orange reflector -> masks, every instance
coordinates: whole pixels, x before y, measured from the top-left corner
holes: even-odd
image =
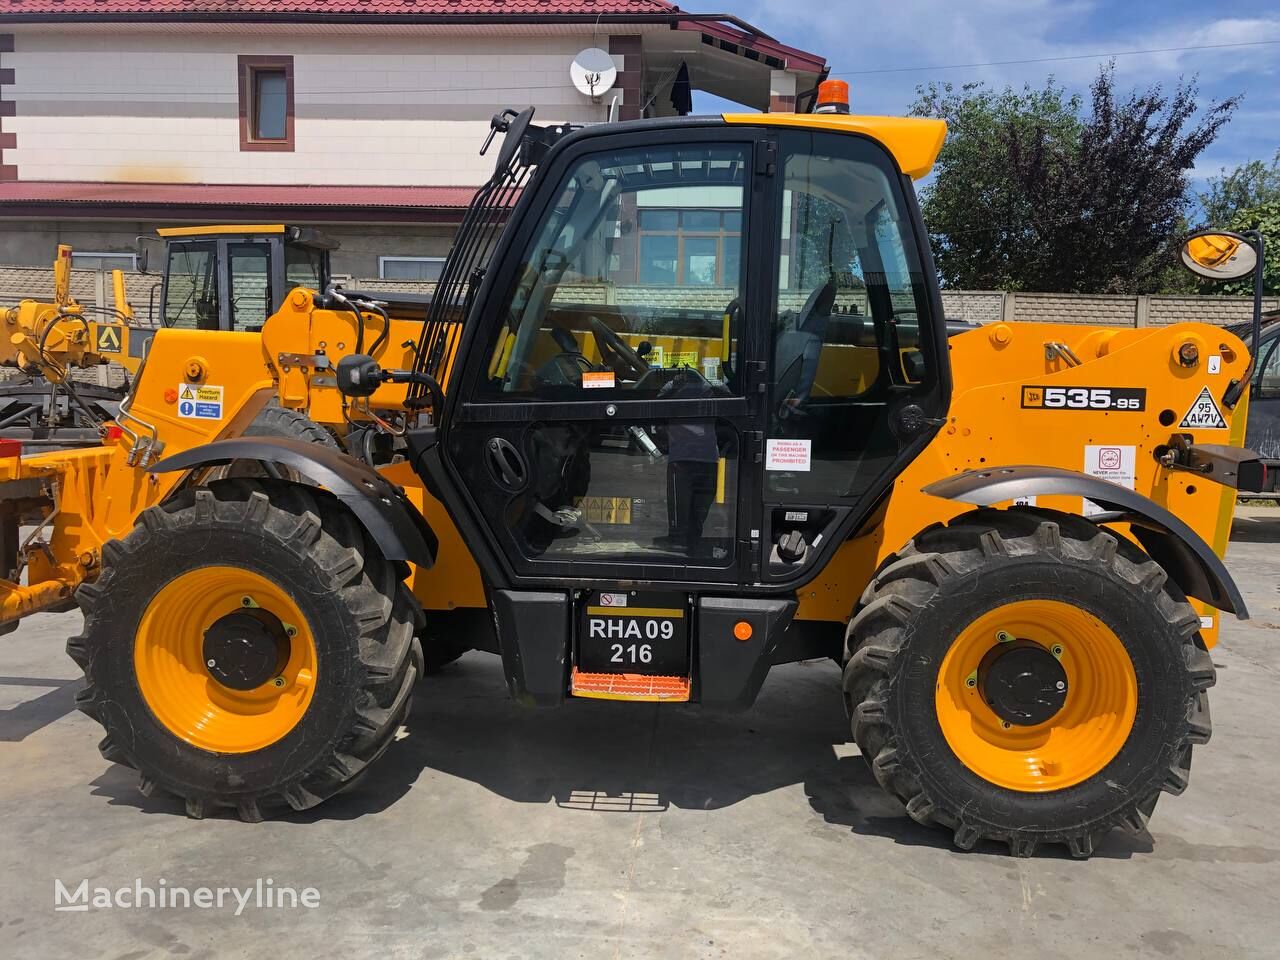
[[[171,404],[176,403],[178,399],[178,391],[173,388],[168,388],[164,394],[164,402]]]
[[[21,440],[7,439],[0,439],[0,458],[17,457],[21,455],[23,447]]]
[[[842,80],[827,80],[819,85],[815,108],[816,113],[839,113],[848,114],[850,110],[850,91],[849,84]]]
[[[106,429],[105,440],[108,442],[114,442],[119,440],[123,435],[123,428],[116,424],[109,424]]]
[[[744,642],[750,640],[753,635],[753,629],[750,623],[746,621],[739,621],[734,627],[734,635],[737,640]]]
[[[574,667],[571,677],[570,691],[572,696],[595,699],[658,702],[686,702],[690,699],[691,681],[688,677],[657,676],[629,674],[595,673],[583,672]]]

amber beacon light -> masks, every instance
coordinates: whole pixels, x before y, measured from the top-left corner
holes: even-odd
[[[815,109],[815,113],[827,113],[850,114],[850,94],[849,85],[846,81],[838,80],[826,80],[819,85]]]

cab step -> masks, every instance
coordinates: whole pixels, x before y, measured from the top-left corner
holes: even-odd
[[[690,700],[691,679],[687,677],[650,675],[623,673],[595,673],[582,671],[574,667],[571,676],[570,692],[571,696],[607,700],[653,702],[686,702]]]

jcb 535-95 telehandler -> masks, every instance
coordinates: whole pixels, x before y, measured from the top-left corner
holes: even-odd
[[[1256,466],[1239,444],[1253,360],[1243,341],[1210,325],[1133,329],[998,323],[949,336],[911,181],[928,173],[946,132],[941,121],[851,116],[838,85],[824,87],[818,112],[629,122],[581,128],[533,126],[531,111],[494,118],[503,138],[494,173],[468,211],[429,310],[406,337],[375,311],[351,310],[328,290],[294,289],[258,333],[160,329],[102,447],[0,461],[7,581],[0,609],[8,620],[76,598],[86,622],[67,650],[86,672],[80,707],[104,726],[103,756],[138,769],[142,788],[176,794],[195,818],[230,807],[246,820],[316,805],[351,783],[395,741],[427,649],[456,640],[500,655],[512,696],[537,707],[583,698],[748,707],[773,664],[822,656],[840,661],[853,737],[880,782],[917,821],[947,827],[962,848],[993,837],[1021,856],[1054,842],[1083,857],[1114,826],[1142,827],[1161,794],[1186,788],[1192,749],[1209,738],[1210,653],[1223,615],[1246,612],[1223,562],[1235,490]],[[294,407],[316,389],[387,436],[394,456],[378,466],[322,445],[242,434],[269,399]],[[1225,235],[1192,239],[1183,255],[1201,272],[1236,276],[1252,267],[1253,240]],[[230,462],[261,464],[258,477],[227,476]],[[19,522],[40,524],[19,544]]]

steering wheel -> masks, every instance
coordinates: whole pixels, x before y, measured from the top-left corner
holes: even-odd
[[[611,329],[595,316],[590,316],[588,322],[592,333],[600,350],[602,360],[620,377],[638,379],[648,372],[650,366]]]

